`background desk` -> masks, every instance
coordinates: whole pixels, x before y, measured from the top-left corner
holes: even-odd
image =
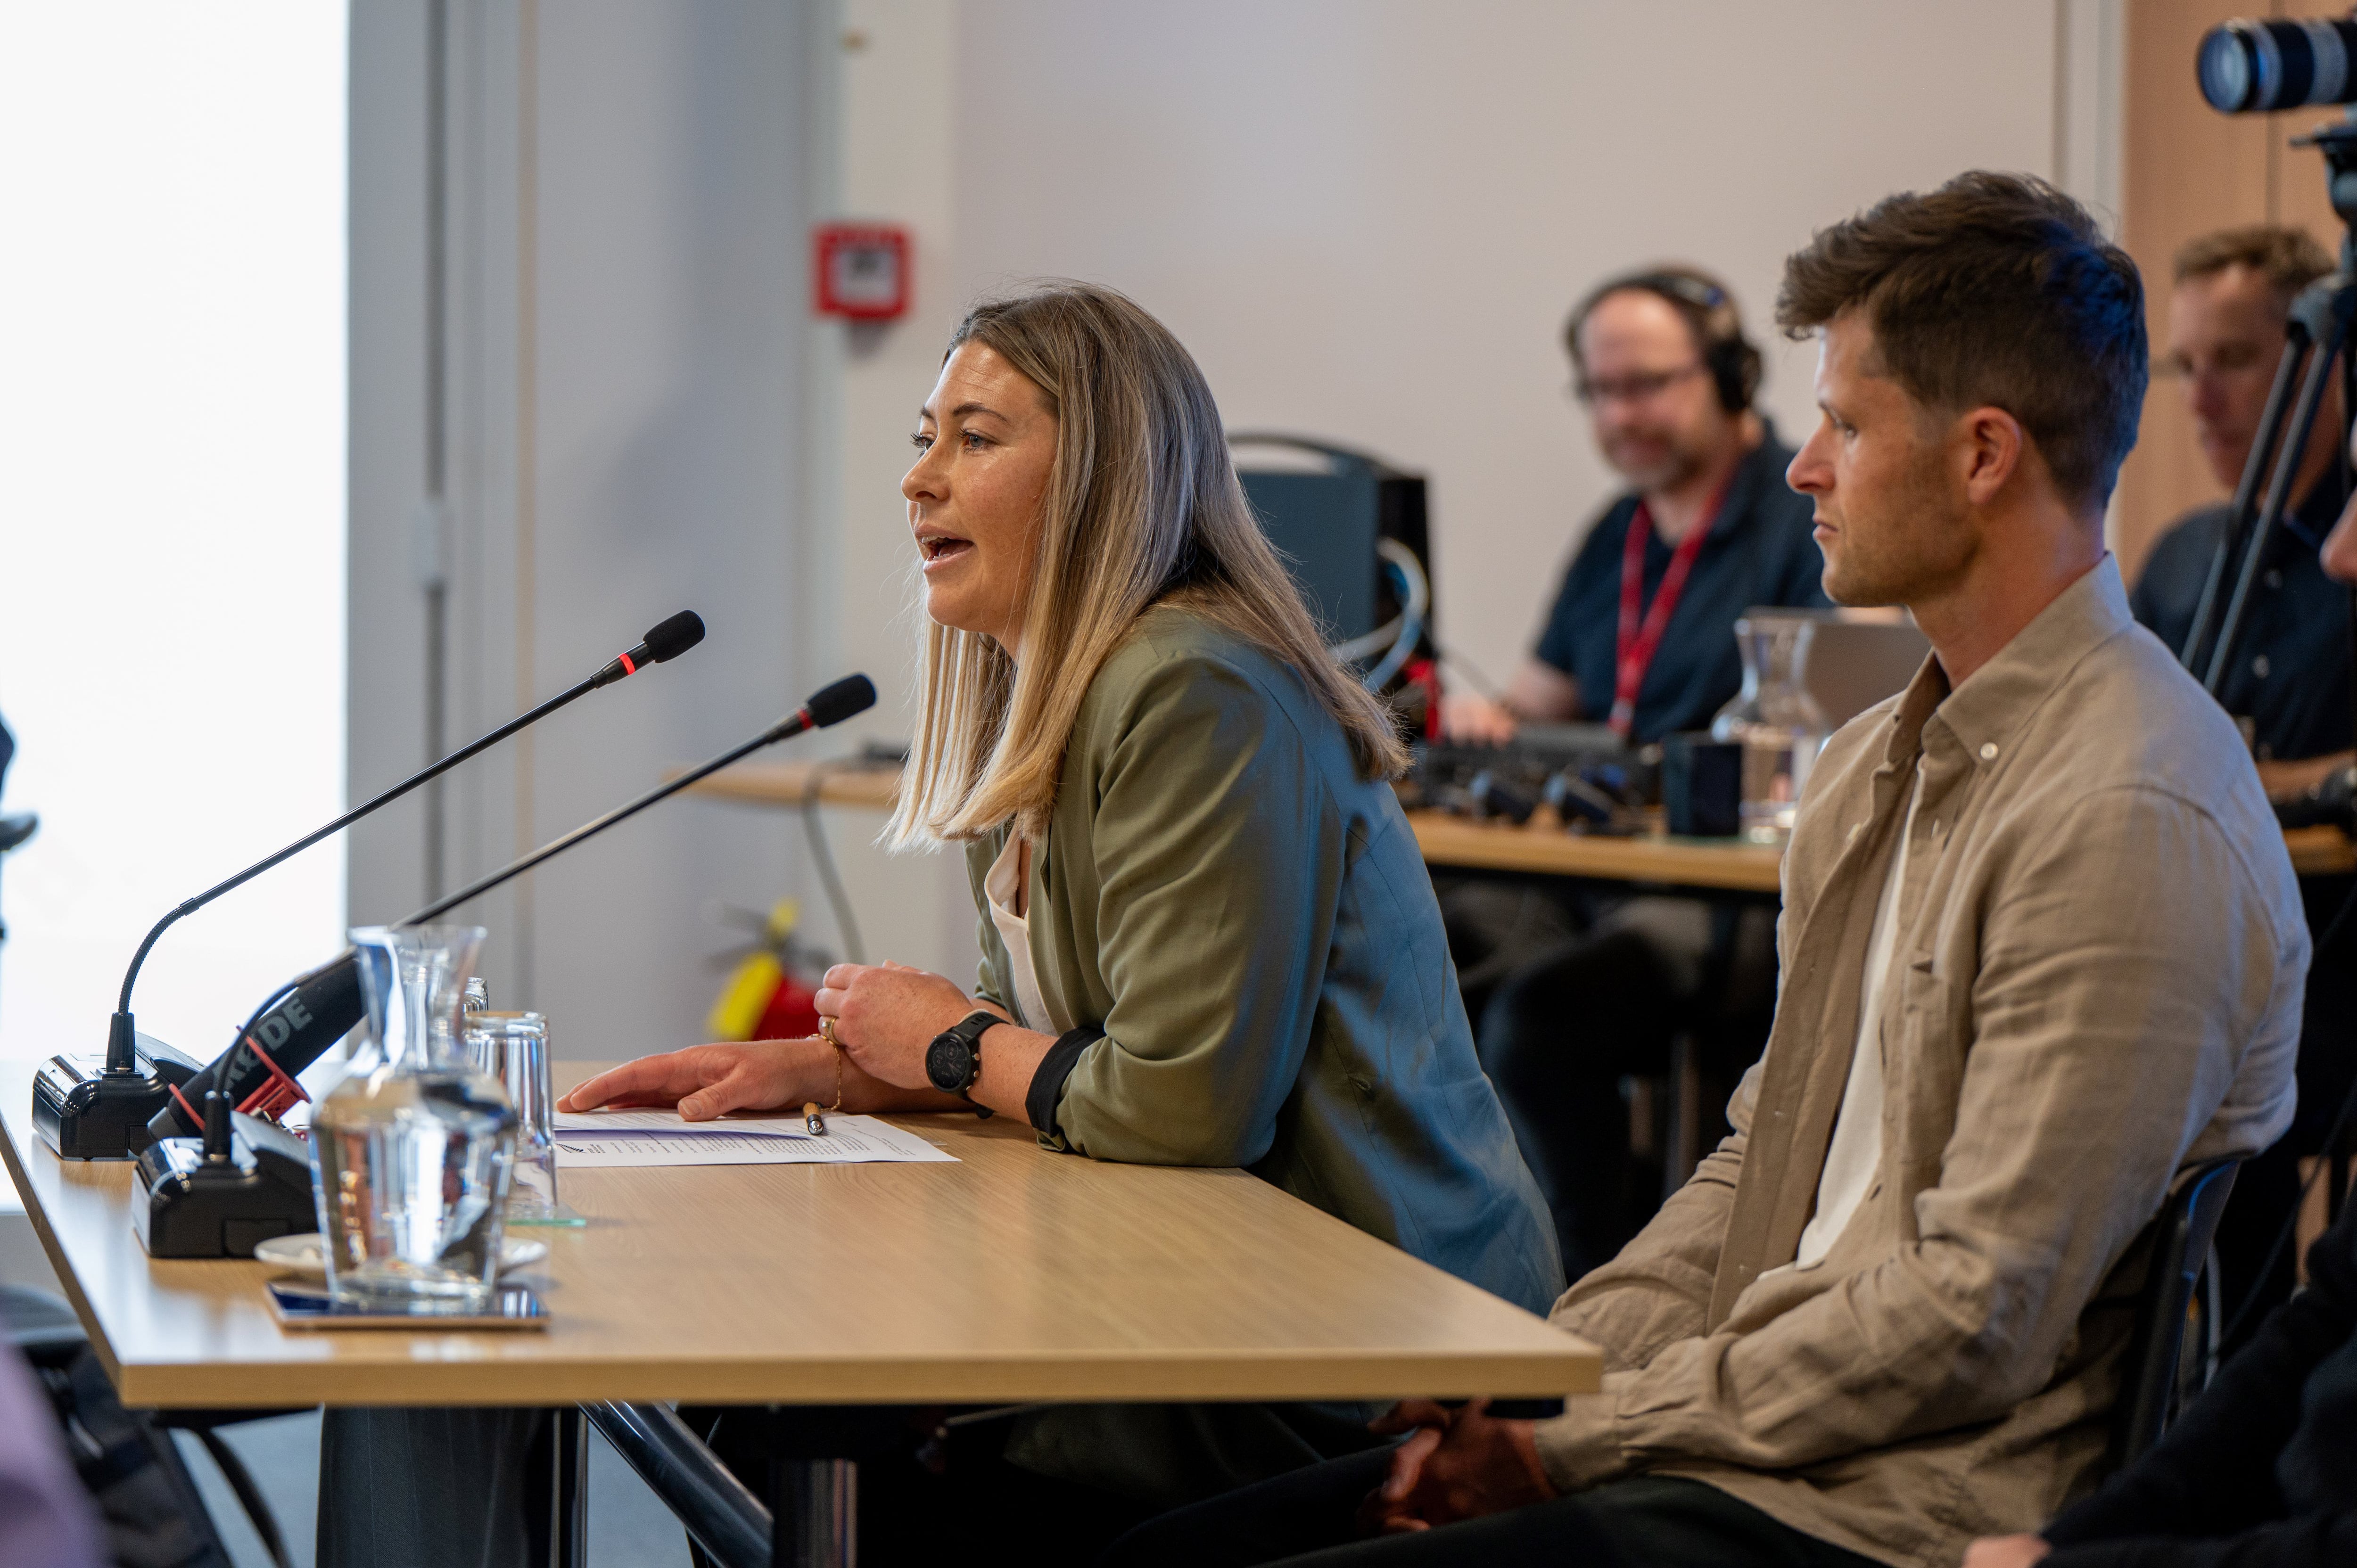
[[[761,805],[796,807],[804,803],[813,772],[820,774],[819,800],[833,804],[863,805],[888,811],[893,802],[900,771],[889,764],[863,766],[848,759],[836,763],[744,762],[690,786],[688,793]]]
[[[1474,822],[1436,811],[1419,811],[1408,813],[1427,865],[1769,894],[1779,893],[1781,848],[1734,841],[1654,837],[1616,838],[1566,833],[1537,818],[1531,826]],[[2335,827],[2324,826],[2285,831],[2284,838],[2296,872],[2304,877],[2357,873],[2357,847]]]
[[[543,1286],[554,1320],[545,1332],[282,1332],[262,1298],[266,1266],[248,1261],[150,1261],[130,1230],[131,1165],[61,1162],[29,1132],[30,1067],[0,1064],[0,1150],[90,1337],[128,1405],[244,1408],[308,1404],[558,1404],[600,1401],[816,1403],[1552,1396],[1597,1388],[1601,1359],[1578,1340],[1239,1171],[1120,1166],[1039,1151],[1028,1131],[963,1116],[898,1118],[957,1155],[960,1164],[568,1171],[564,1196],[591,1224],[552,1232]],[[594,1064],[558,1063],[567,1084],[597,1069]]]
[[[1571,835],[1546,824],[1544,813],[1532,827],[1474,822],[1436,811],[1408,812],[1427,865],[1773,895],[1779,891],[1780,849],[1734,841]],[[753,804],[795,807],[803,801],[813,765],[802,763],[742,763],[694,786],[692,792]],[[2357,847],[2335,827],[2288,830],[2284,836],[2296,871],[2304,877],[2357,873]],[[830,803],[889,808],[897,784],[897,770],[887,767],[822,774],[818,799]]]
[[[1541,818],[1527,826],[1478,822],[1422,809],[1407,813],[1426,865],[1775,895],[1780,891],[1781,847],[1736,841],[1678,839],[1659,836],[1619,837],[1566,833]]]

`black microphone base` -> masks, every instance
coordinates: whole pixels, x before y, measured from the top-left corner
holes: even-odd
[[[146,1123],[170,1102],[172,1088],[188,1083],[203,1067],[159,1039],[139,1033],[131,1072],[107,1073],[104,1057],[54,1056],[42,1065],[34,1080],[32,1116],[38,1134],[63,1159],[120,1159],[133,1157],[151,1144]]]
[[[260,1242],[279,1236],[309,1233],[317,1228],[306,1144],[282,1128],[240,1113],[234,1116],[229,1159],[209,1164],[202,1139],[170,1138],[154,1142],[137,1157],[133,1210],[135,1231],[153,1258],[247,1258]]]

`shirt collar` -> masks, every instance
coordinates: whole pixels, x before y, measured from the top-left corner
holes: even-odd
[[[1894,731],[1885,756],[1894,764],[1916,753],[1926,729],[1935,725],[1953,736],[1967,757],[1986,763],[1997,759],[2010,737],[2088,652],[2134,624],[2115,557],[2106,553],[2095,566],[2071,585],[1964,683],[1952,689],[1936,653],[1928,656],[1892,714]]]

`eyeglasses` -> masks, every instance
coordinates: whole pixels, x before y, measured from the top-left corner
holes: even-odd
[[[1697,362],[1672,371],[1637,373],[1617,378],[1592,380],[1583,377],[1574,380],[1570,389],[1572,396],[1582,405],[1592,407],[1614,402],[1642,403],[1654,400],[1674,383],[1705,372],[1706,367]]]
[[[2159,378],[2190,381],[2207,374],[2212,375],[2272,377],[2281,353],[2255,344],[2238,342],[2225,344],[2200,361],[2176,352],[2155,360],[2151,370]]]

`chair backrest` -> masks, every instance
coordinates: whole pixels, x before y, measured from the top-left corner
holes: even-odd
[[[2114,1471],[2132,1462],[2158,1441],[2173,1413],[2185,1324],[2194,1288],[2207,1260],[2241,1160],[2230,1158],[2203,1163],[2177,1180],[2156,1221],[2152,1253],[2123,1369],[2123,1380],[2112,1420],[2109,1464]]]

